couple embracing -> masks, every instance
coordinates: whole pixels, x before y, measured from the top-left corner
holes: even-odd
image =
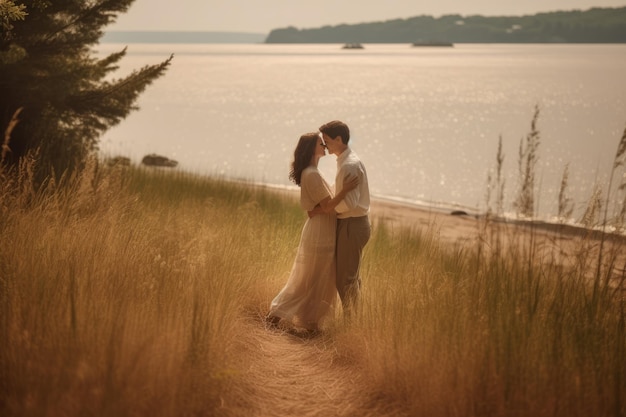
[[[274,327],[283,319],[311,333],[317,332],[322,321],[334,308],[337,292],[341,300],[344,316],[348,316],[355,308],[359,298],[361,283],[359,269],[362,252],[370,236],[369,208],[370,199],[367,175],[364,165],[348,145],[350,134],[348,126],[340,121],[332,121],[320,127],[318,133],[308,133],[301,136],[296,147],[289,177],[300,187],[300,203],[302,208],[308,212],[308,218],[303,228],[297,254],[289,277],[285,285],[272,302],[266,320]],[[327,151],[337,157],[337,165],[334,192],[318,170],[318,163]]]

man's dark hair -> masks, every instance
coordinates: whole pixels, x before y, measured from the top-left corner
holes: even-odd
[[[348,144],[350,138],[350,134],[349,127],[344,123],[338,120],[334,120],[323,125],[319,128],[319,131],[333,138],[340,136],[344,144]]]

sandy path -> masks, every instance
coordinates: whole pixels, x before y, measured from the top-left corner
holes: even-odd
[[[358,372],[357,365],[348,358],[339,356],[334,347],[334,342],[328,334],[323,334],[310,338],[298,337],[282,330],[269,329],[258,319],[248,323],[248,341],[246,349],[251,361],[247,374],[252,384],[249,398],[255,398],[254,403],[247,405],[245,415],[254,416],[292,417],[335,416],[339,417],[350,416],[372,417],[377,416],[402,416],[398,411],[392,411],[384,403],[372,401],[373,397],[362,374]]]

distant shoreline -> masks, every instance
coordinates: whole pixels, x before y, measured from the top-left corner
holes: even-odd
[[[451,242],[461,240],[480,229],[477,222],[487,222],[503,226],[516,227],[527,232],[531,230],[542,231],[547,234],[553,234],[575,238],[585,238],[600,239],[603,234],[609,239],[626,242],[626,236],[609,228],[604,232],[600,226],[593,228],[569,222],[550,221],[539,219],[517,219],[509,217],[500,217],[493,215],[487,220],[486,213],[475,210],[454,205],[447,205],[423,202],[415,202],[383,195],[371,195],[371,219],[383,220],[394,227],[421,227],[438,226],[440,236]],[[227,182],[236,183],[271,191],[297,201],[299,196],[299,189],[294,186],[282,186],[273,184],[226,179]]]
[[[99,43],[105,43],[114,44],[123,43],[138,44],[142,43],[149,44],[300,44],[304,45],[317,43],[322,44],[343,44],[343,42],[336,42],[332,41],[322,42],[312,42],[304,40],[299,42],[267,42],[268,35],[259,33],[231,32],[197,32],[161,31],[111,31],[104,34]],[[546,44],[624,44],[624,42],[540,42]],[[467,42],[461,41],[457,44],[487,43],[488,44],[533,44],[537,42]],[[362,44],[392,44],[405,43],[415,45],[415,42],[384,42],[377,41],[373,42],[365,42]]]
[[[111,31],[105,33],[101,39],[101,43],[201,43],[264,43],[267,35],[263,33],[229,32],[188,31]]]
[[[463,43],[594,43],[626,43],[626,33],[623,22],[626,21],[626,7],[614,8],[602,8],[596,7],[583,11],[579,10],[559,11],[518,16],[490,16],[450,14],[439,17],[423,15],[400,19],[300,29],[292,26],[272,30],[267,37],[265,43],[386,43],[445,42],[456,44]]]
[[[607,43],[626,43],[626,35],[623,22],[626,17],[626,7],[610,8],[593,7],[587,10],[569,10],[518,16],[490,16],[449,14],[439,17],[423,15],[401,19],[309,28],[286,27],[273,29],[269,33],[222,31],[107,31],[100,41],[104,43],[293,43],[297,44],[316,43],[426,43],[435,41],[439,43],[546,43],[551,44],[576,43],[602,44]]]

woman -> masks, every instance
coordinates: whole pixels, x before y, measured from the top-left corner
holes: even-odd
[[[308,218],[303,228],[297,254],[288,281],[272,302],[267,319],[269,324],[275,326],[282,319],[289,321],[294,325],[305,328],[309,333],[317,332],[322,319],[334,308],[336,296],[336,287],[335,278],[336,274],[335,257],[336,223],[335,207],[345,196],[350,191],[358,185],[358,178],[345,178],[341,192],[333,197],[329,186],[318,170],[319,159],[325,155],[326,146],[318,133],[308,133],[301,136],[295,150],[289,178],[300,187],[300,205],[307,212],[318,206],[324,213]]]

